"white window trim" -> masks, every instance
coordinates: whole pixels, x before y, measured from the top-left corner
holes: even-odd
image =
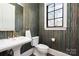
[[[47,30],[66,30],[67,26],[67,3],[64,3],[64,18],[63,23],[63,27],[58,27],[48,28],[46,24],[47,24],[46,21],[47,20],[46,17],[46,4],[44,4],[44,12],[45,10],[44,15],[45,15],[44,20],[44,29]]]

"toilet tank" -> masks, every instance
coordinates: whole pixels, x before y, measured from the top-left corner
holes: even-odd
[[[30,30],[26,30],[25,35],[27,37],[31,39],[31,34]]]
[[[34,36],[36,37],[32,37],[32,40],[31,45],[33,46],[37,46],[39,42],[39,36]]]

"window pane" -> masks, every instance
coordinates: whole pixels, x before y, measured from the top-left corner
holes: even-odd
[[[53,3],[46,3],[46,7],[47,6]]]
[[[62,8],[62,3],[55,3],[55,10],[61,8]]]
[[[55,10],[54,9],[54,4],[52,4],[48,6],[48,12]]]
[[[62,18],[58,18],[60,19],[55,19],[55,26],[62,26]]]
[[[54,26],[54,20],[48,20],[48,27]]]
[[[55,11],[55,18],[62,17],[62,9]]]
[[[54,19],[54,12],[50,12],[49,14],[48,12],[48,19]]]

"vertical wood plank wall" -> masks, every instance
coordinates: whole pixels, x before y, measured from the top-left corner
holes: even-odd
[[[26,5],[25,8],[25,18],[26,24],[25,22],[26,26],[26,27],[24,28],[29,29],[31,30],[31,34],[32,36],[36,36],[39,35],[39,4],[37,3],[26,3],[28,4],[24,4]]]
[[[40,43],[43,43],[47,45],[51,48],[64,52],[72,55],[79,55],[79,45],[78,47],[79,43],[79,4],[72,3],[74,4],[68,3],[67,6],[67,30],[57,30],[59,31],[53,30],[44,30],[44,4],[40,4],[39,9],[39,29]],[[55,38],[56,40],[54,43],[53,41],[52,43],[51,38]]]

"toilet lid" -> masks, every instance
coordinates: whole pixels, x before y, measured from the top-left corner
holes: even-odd
[[[35,47],[43,49],[48,49],[49,47],[47,45],[41,44],[39,44]]]

